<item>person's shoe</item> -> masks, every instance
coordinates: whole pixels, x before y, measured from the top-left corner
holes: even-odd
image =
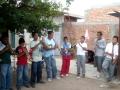
[[[35,84],[31,84],[31,87],[34,88],[35,88]]]
[[[58,76],[55,78],[58,80],[62,79]]]
[[[45,82],[41,80],[36,83],[45,84]]]
[[[27,84],[23,86],[27,87],[25,88],[30,88],[30,85]]]
[[[110,86],[107,84],[102,84],[101,83],[100,88],[108,88]]]
[[[17,90],[21,90],[21,87],[17,87]]]
[[[77,77],[75,78],[79,79],[80,78],[80,74],[77,74]]]
[[[81,77],[79,76],[75,77],[78,79]]]
[[[83,73],[82,78],[85,78],[85,74],[84,75]]]
[[[64,75],[63,74],[60,75],[63,79]]]
[[[53,80],[50,78],[48,78],[48,82],[51,82]]]
[[[8,89],[11,90],[15,90],[12,88]]]
[[[68,77],[70,75],[68,74],[64,75]]]

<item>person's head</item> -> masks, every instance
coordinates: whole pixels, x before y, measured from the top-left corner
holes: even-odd
[[[51,39],[53,38],[54,34],[54,32],[52,31],[48,31],[48,38]]]
[[[32,38],[33,37],[35,41],[38,40],[39,37],[37,32],[33,32],[32,34]]]
[[[1,40],[2,43],[6,45],[10,42],[9,41],[8,33],[2,33]]]
[[[100,30],[98,33],[97,31],[97,38],[100,39],[101,39],[103,34],[102,33]]]
[[[80,41],[82,44],[85,40],[85,36],[81,36]]]
[[[19,45],[21,46],[25,46],[25,42],[24,38],[20,38],[19,41]]]
[[[114,44],[118,43],[118,36],[113,36],[112,41],[113,45]]]
[[[66,42],[68,41],[68,37],[66,35],[64,38],[65,43]]]

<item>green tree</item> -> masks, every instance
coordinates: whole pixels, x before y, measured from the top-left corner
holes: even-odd
[[[8,31],[8,30],[12,31],[23,32],[24,29],[26,29],[30,32],[34,31],[38,31],[46,29],[54,29],[58,27],[53,21],[53,17],[58,16],[56,15],[62,14],[59,11],[60,7],[61,9],[61,4],[59,3],[54,2],[51,0],[52,1],[46,0],[1,0],[0,3],[0,32],[4,31]],[[70,4],[70,2],[73,0],[66,0],[67,3]]]

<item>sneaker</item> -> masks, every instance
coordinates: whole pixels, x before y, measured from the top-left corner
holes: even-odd
[[[96,76],[99,80],[100,76],[100,75],[96,75]]]
[[[61,78],[57,76],[56,79],[58,80],[62,79]]]
[[[108,88],[110,86],[107,84],[102,84],[101,83],[100,88],[106,88],[104,87]]]
[[[84,75],[83,73],[82,78],[85,78],[85,74]]]
[[[35,88],[35,84],[31,84],[31,87],[34,88]]]
[[[64,75],[68,77],[70,75],[68,74]]]
[[[78,76],[76,78],[78,79],[82,77]]]
[[[8,89],[11,90],[15,90],[12,88]]]
[[[45,82],[41,80],[36,83],[45,84]]]
[[[27,87],[25,88],[30,88],[30,85],[27,84],[23,86]]]
[[[64,75],[63,74],[60,75],[63,79]]]
[[[21,90],[21,87],[17,87],[17,90]]]
[[[48,78],[48,81],[51,82],[53,80],[50,78]]]

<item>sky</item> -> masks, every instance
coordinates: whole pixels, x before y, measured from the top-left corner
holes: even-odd
[[[97,8],[105,6],[114,5],[120,5],[120,0],[74,0],[71,5],[70,4],[69,11],[70,13],[82,16],[84,16],[84,12],[89,9],[93,8]],[[63,5],[65,5],[64,1],[65,3],[65,0],[57,0],[55,1],[59,1],[63,3]]]

